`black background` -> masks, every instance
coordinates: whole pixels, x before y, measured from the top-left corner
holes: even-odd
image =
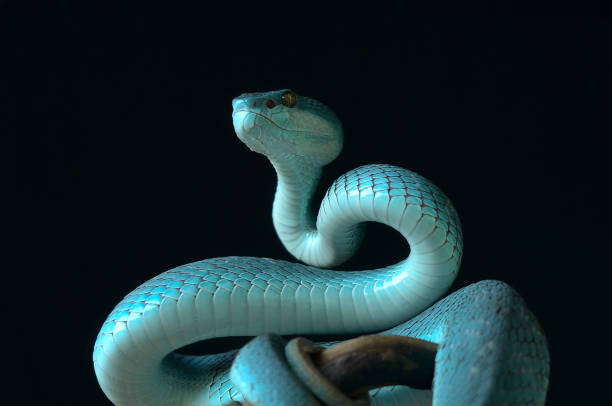
[[[452,291],[482,279],[502,279],[519,291],[541,323],[550,343],[552,366],[548,404],[602,404],[610,359],[609,310],[609,160],[611,68],[609,22],[599,17],[511,17],[507,14],[573,14],[571,9],[528,8],[501,2],[484,2],[458,13],[483,15],[441,17],[410,10],[354,8],[347,10],[307,7],[307,3],[225,5],[225,9],[136,6],[14,3],[2,3],[3,54],[2,111],[7,114],[9,174],[15,179],[17,206],[7,220],[17,220],[18,265],[7,272],[19,279],[12,305],[20,321],[17,379],[29,387],[26,400],[41,394],[52,404],[109,405],[95,379],[91,356],[96,333],[113,305],[138,284],[176,265],[215,256],[246,255],[291,259],[278,240],[270,222],[275,175],[268,161],[244,147],[233,134],[230,99],[243,92],[290,88],[325,102],[337,112],[345,127],[345,152],[325,170],[315,203],[337,175],[364,163],[389,163],[409,168],[433,180],[453,201],[464,225],[465,259]],[[408,247],[395,232],[372,224],[360,253],[343,268],[382,266],[404,258]]]

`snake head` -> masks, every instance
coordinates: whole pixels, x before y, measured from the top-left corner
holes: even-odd
[[[343,142],[343,133],[341,124],[338,118],[327,106],[316,100],[302,96],[288,89],[262,93],[245,93],[233,99],[233,122],[237,137],[252,150],[262,154],[272,161],[302,158],[321,166],[325,165],[337,157],[341,150]]]

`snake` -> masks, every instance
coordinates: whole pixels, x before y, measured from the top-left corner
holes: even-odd
[[[428,179],[412,171],[388,164],[365,164],[342,175],[326,190],[316,218],[310,205],[324,167],[339,155],[345,139],[340,118],[322,102],[287,89],[274,91],[242,94],[232,100],[232,119],[236,136],[251,150],[265,156],[276,170],[277,185],[272,207],[272,221],[277,234],[286,250],[301,262],[237,256],[207,259],[175,267],[141,284],[123,298],[108,315],[97,336],[93,352],[93,366],[100,388],[113,404],[122,406],[191,405],[225,405],[245,399],[228,374],[237,350],[217,354],[187,355],[176,350],[193,343],[219,337],[263,335],[270,333],[282,335],[321,335],[377,333],[407,336],[438,343],[431,391],[395,385],[369,391],[371,405],[541,405],[545,404],[551,361],[543,329],[520,295],[503,280],[481,280],[445,296],[457,276],[463,253],[463,238],[458,213],[446,195]],[[405,259],[377,270],[333,270],[355,253],[363,241],[364,229],[367,222],[383,223],[400,233],[408,241],[409,251]],[[240,196],[246,206],[254,196]],[[264,380],[258,385],[277,385]],[[260,365],[265,370],[265,358]]]

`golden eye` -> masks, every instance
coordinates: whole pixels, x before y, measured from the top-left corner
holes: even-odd
[[[284,106],[292,108],[296,105],[296,97],[294,93],[290,91],[287,91],[283,93],[281,97],[281,101]]]

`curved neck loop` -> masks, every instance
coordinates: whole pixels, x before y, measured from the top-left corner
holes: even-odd
[[[288,251],[299,260],[305,260],[300,256],[299,247],[305,238],[311,237],[317,234],[314,217],[311,206],[312,197],[320,179],[322,168],[304,158],[296,156],[282,160],[270,160],[276,171],[278,179],[277,187],[272,209],[273,223],[276,231],[281,241]]]

